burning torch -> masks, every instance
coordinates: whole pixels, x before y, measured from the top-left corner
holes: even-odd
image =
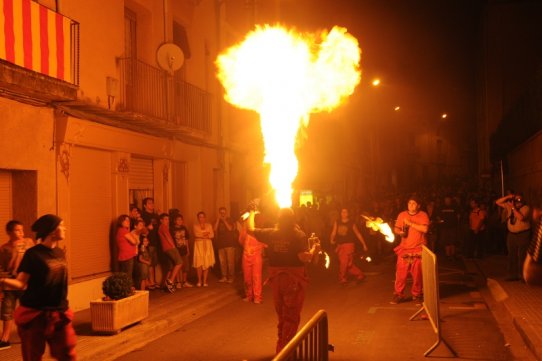
[[[309,249],[313,249],[316,245],[320,246],[320,240],[316,235],[315,233],[312,233],[310,237],[308,239],[308,245]],[[317,254],[318,256],[323,255],[325,259],[325,268],[328,269],[330,264],[330,259],[329,255],[320,249],[320,250]]]
[[[386,223],[379,217],[371,217],[363,215],[362,216],[366,221],[366,227],[371,229],[376,232],[377,231],[384,235],[387,242],[392,243],[394,242],[395,236],[388,223]]]
[[[240,217],[240,220],[244,222],[245,221],[249,218],[251,210],[252,212],[253,210],[255,214],[259,214],[258,207],[259,207],[260,199],[256,198],[249,202],[248,206],[246,208],[243,212]]]

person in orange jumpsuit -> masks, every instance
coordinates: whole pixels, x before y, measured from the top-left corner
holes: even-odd
[[[421,257],[422,251],[422,246],[426,244],[426,235],[429,225],[429,218],[426,212],[420,210],[421,202],[417,196],[413,195],[408,198],[407,209],[399,214],[395,226],[395,233],[401,237],[401,242],[394,250],[397,255],[396,274],[394,295],[391,304],[396,304],[407,300],[404,293],[406,286],[406,280],[410,272],[413,282],[411,290],[413,300],[417,303],[421,303],[423,299],[423,282]]]
[[[244,278],[245,294],[244,301],[252,302],[259,305],[262,301],[262,271],[263,261],[262,257],[263,249],[267,247],[264,243],[260,242],[253,236],[247,233],[246,225],[243,225],[239,237],[239,241],[243,248],[242,262],[242,266]]]

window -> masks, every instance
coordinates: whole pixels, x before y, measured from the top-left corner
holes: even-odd
[[[142,200],[147,197],[153,197],[154,179],[153,160],[151,159],[132,157],[130,161],[129,186],[129,197],[131,205],[135,205],[141,209],[142,209]]]
[[[125,7],[125,19],[124,23],[125,43],[125,56],[129,58],[136,59],[137,57],[137,43],[136,30],[137,20],[136,13]]]
[[[180,47],[182,50],[184,54],[185,59],[190,59],[191,55],[191,53],[187,35],[186,30],[182,25],[177,22],[173,21],[173,43]]]

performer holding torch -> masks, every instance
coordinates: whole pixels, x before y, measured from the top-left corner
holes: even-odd
[[[401,237],[401,242],[394,250],[397,255],[396,274],[394,295],[391,304],[396,304],[406,300],[404,293],[408,273],[412,275],[413,282],[411,290],[413,300],[417,303],[421,303],[423,298],[423,283],[421,258],[422,250],[422,246],[426,244],[426,238],[425,236],[428,231],[429,219],[428,215],[424,211],[420,211],[421,202],[415,194],[408,198],[407,209],[399,214],[395,226],[395,233]]]
[[[281,208],[279,213],[277,226],[273,228],[255,228],[254,213],[252,209],[248,218],[248,233],[254,236],[260,241],[268,245],[269,269],[269,276],[268,281],[272,284],[274,305],[278,318],[278,338],[276,348],[278,354],[296,334],[300,321],[300,315],[304,300],[305,289],[308,282],[305,271],[305,263],[312,262],[317,262],[317,255],[320,251],[320,245],[317,241],[310,250],[307,246],[307,237],[296,224],[294,212],[291,208]]]
[[[330,239],[330,243],[333,245],[337,244],[336,251],[339,261],[339,281],[341,285],[346,285],[348,280],[348,275],[352,275],[356,278],[357,282],[361,282],[365,277],[361,269],[360,269],[354,264],[355,242],[357,239],[360,243],[364,252],[368,252],[368,248],[363,237],[354,222],[350,220],[349,213],[347,208],[341,208],[340,219],[334,223]]]

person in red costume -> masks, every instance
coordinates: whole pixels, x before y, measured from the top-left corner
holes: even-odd
[[[396,221],[395,228],[395,233],[401,237],[401,242],[394,250],[397,255],[396,274],[394,295],[391,304],[396,304],[407,300],[404,293],[407,277],[410,272],[413,282],[411,290],[413,300],[417,303],[421,303],[423,299],[423,286],[421,257],[422,251],[422,246],[426,244],[426,233],[428,232],[429,220],[428,214],[420,210],[421,203],[419,199],[415,194],[408,198],[407,210],[400,213]]]
[[[255,237],[250,235],[247,233],[246,224],[244,224],[240,232],[239,243],[243,246],[242,265],[244,278],[245,294],[244,301],[259,304],[262,302],[262,271],[263,261],[262,257],[263,249],[267,247],[266,245],[258,241]]]
[[[317,256],[320,251],[320,246],[317,242],[309,251],[307,238],[305,234],[296,223],[295,215],[291,208],[281,208],[279,213],[277,226],[273,228],[255,228],[254,219],[254,211],[250,211],[248,222],[248,233],[268,245],[269,269],[268,267],[269,277],[267,281],[271,283],[275,308],[278,318],[278,338],[275,352],[279,353],[296,334],[300,321],[300,315],[304,301],[305,289],[308,282],[305,271],[305,264],[309,262],[317,262]]]
[[[346,285],[348,281],[348,276],[351,275],[355,277],[357,282],[362,281],[365,277],[361,269],[354,264],[355,242],[359,241],[365,253],[368,249],[364,239],[354,222],[349,217],[349,212],[347,208],[341,208],[340,219],[335,222],[330,237],[330,243],[333,245],[337,244],[336,251],[339,261],[339,281],[341,285]]]

